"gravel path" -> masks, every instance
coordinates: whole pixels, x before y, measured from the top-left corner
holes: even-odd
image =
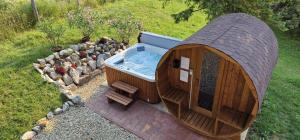
[[[114,124],[97,114],[90,110],[86,107],[76,107],[63,114],[57,116],[52,122],[52,126],[47,126],[43,132],[34,137],[34,140],[57,140],[61,139],[68,140],[76,140],[80,139],[89,140],[99,139],[100,140],[128,140],[139,139],[138,137],[122,128]]]
[[[136,136],[130,132],[114,124],[108,120],[104,118],[98,114],[94,113],[93,111],[86,107],[71,107],[70,110],[62,114],[58,115],[52,120],[50,122],[47,126],[43,131],[43,132],[34,137],[34,140],[83,140],[130,140],[141,139]],[[90,83],[86,85],[93,85],[101,83],[98,87],[92,88],[92,86],[86,86],[82,88],[86,88],[84,91],[87,91],[86,89],[90,89],[90,94],[89,92],[85,92],[85,94],[81,94],[84,100],[93,99],[93,97],[102,94],[106,91],[108,85],[104,82],[102,82],[101,78]]]

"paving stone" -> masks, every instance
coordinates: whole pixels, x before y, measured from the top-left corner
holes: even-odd
[[[57,115],[62,113],[64,111],[60,108],[56,108],[53,113],[55,114],[53,115]]]
[[[54,118],[54,114],[51,110],[46,116],[46,118],[50,120]]]
[[[37,125],[33,127],[32,130],[33,131],[37,133],[37,134],[41,132],[42,131],[42,127],[39,125]]]
[[[22,135],[20,139],[23,140],[31,140],[37,133],[33,131],[28,131],[26,132]]]

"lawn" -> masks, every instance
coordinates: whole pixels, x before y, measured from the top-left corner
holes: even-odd
[[[49,50],[50,46],[45,39],[45,35],[34,29],[19,34],[13,39],[6,41],[0,43],[0,117],[0,139],[18,139],[21,134],[30,129],[37,120],[41,118],[50,110],[61,105],[62,99],[56,87],[52,85],[45,83],[37,72],[33,69],[32,64],[37,58],[45,57],[51,53]],[[268,138],[269,139],[296,139],[300,137],[300,93],[300,75],[300,41],[295,40],[281,32],[276,30],[276,35],[278,39],[280,51],[278,63],[269,86],[263,105],[262,112],[258,117],[253,126],[249,134],[250,139]],[[186,5],[178,1],[174,1],[163,10],[162,3],[158,0],[149,1],[145,0],[134,1],[130,0],[123,0],[113,3],[108,3],[102,6],[98,7],[98,10],[105,11],[109,11],[112,9],[120,9],[125,8],[131,11],[138,18],[143,22],[144,30],[160,34],[167,35],[183,39],[189,36],[207,23],[205,14],[199,12],[194,14],[189,21],[175,24],[170,15],[184,9]],[[64,42],[65,47],[81,38],[79,31],[69,29],[64,37]],[[115,33],[108,29],[102,29],[99,34],[94,36],[93,39],[103,36],[115,37]],[[133,37],[131,42],[133,44],[137,37]]]

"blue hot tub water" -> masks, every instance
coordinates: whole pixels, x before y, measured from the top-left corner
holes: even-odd
[[[155,53],[147,51],[137,51],[137,52],[129,56],[127,56],[122,60],[124,61],[120,61],[117,63],[116,64],[119,68],[124,69],[135,72],[140,73],[147,76],[154,77],[156,68],[157,65],[162,56],[162,55]]]

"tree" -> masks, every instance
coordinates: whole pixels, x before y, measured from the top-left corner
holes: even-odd
[[[38,11],[36,5],[35,0],[31,0],[31,5],[36,22],[37,21],[39,21],[39,16]]]
[[[296,35],[300,36],[300,1],[296,0],[280,0],[280,1],[273,4],[272,5],[271,7],[274,13],[273,17],[273,21],[279,23],[277,24],[280,29],[284,31],[287,31]]]
[[[80,0],[76,0],[77,5],[79,8],[80,4]]]
[[[202,11],[206,13],[208,17],[206,18],[211,19],[212,19],[221,15],[229,13],[233,13],[242,12],[257,16],[264,19],[268,17],[270,10],[268,7],[268,3],[272,0],[185,0],[186,5],[187,4],[188,8],[178,13],[174,14],[172,14],[172,16],[175,20],[176,24],[177,23],[181,21],[187,21],[189,18],[193,13],[198,11]],[[163,6],[165,6],[172,0],[163,0]]]

